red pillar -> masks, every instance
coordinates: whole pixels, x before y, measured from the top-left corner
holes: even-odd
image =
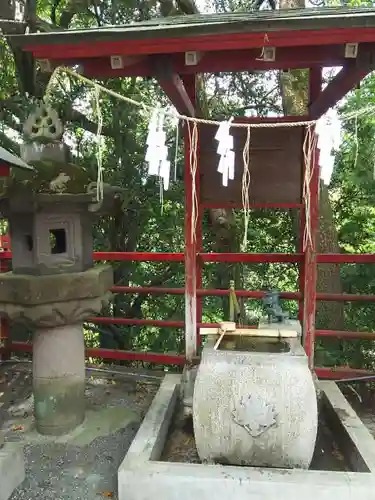
[[[318,97],[321,91],[322,85],[322,67],[318,66],[309,69],[309,105],[311,105]],[[304,315],[304,301],[303,297],[305,285],[306,261],[299,265],[299,290],[302,296],[299,302],[299,319],[303,325]],[[306,219],[305,207],[304,205],[300,212],[300,220],[299,218],[300,233],[299,252],[304,252],[304,238]],[[305,175],[305,165],[303,165],[303,179]]]
[[[4,344],[3,352],[1,357],[2,361],[10,358],[10,347],[9,324],[8,320],[2,318],[0,321],[0,344]],[[0,251],[10,251],[10,239],[8,235],[0,236]],[[9,270],[8,261],[1,259],[1,252],[0,255],[0,273],[6,272]]]
[[[315,329],[316,303],[317,269],[317,235],[319,220],[319,182],[320,177],[319,162],[319,152],[317,148],[312,154],[310,165],[311,170],[309,183],[310,191],[310,201],[306,221],[306,225],[311,237],[307,239],[305,247],[304,284],[304,303],[303,326],[305,349],[309,359],[309,364],[310,368],[314,367]]]
[[[192,214],[194,201],[193,196],[193,182],[195,182],[196,204],[196,215],[199,216],[199,209],[200,205],[199,196],[199,166],[197,161],[197,171],[194,181],[191,174],[191,163],[193,155],[196,153],[198,161],[198,147],[196,152],[192,151],[191,137],[194,132],[194,127],[193,123],[183,123],[184,131],[185,177],[185,354],[187,362],[191,362],[197,351],[197,316],[200,312],[197,308],[197,263],[196,254],[200,244],[197,237],[201,237],[201,232],[198,227],[199,221],[193,231],[193,227],[196,221],[193,220]],[[196,84],[195,75],[189,75],[184,78],[184,83],[187,93],[195,107],[196,101]]]
[[[10,355],[9,344],[10,346],[9,327],[9,322],[5,319],[0,319],[0,344],[4,344],[3,355],[0,357],[4,360],[9,359]],[[0,236],[0,251],[10,251],[10,238],[8,234],[4,236]],[[6,163],[0,162],[0,177],[8,177],[10,173],[10,166]],[[1,252],[0,255],[0,273],[9,271],[8,261],[1,259]]]
[[[305,275],[305,260],[299,264],[299,291],[301,295],[298,304],[299,307],[298,312],[298,316],[299,320],[303,325],[304,315],[304,297]],[[299,211],[299,234],[298,253],[304,253],[304,237],[306,220],[305,213],[305,205]],[[303,180],[305,173],[305,166],[304,164],[302,169],[303,175]]]
[[[199,211],[197,223],[196,240],[196,250],[197,254],[203,251],[202,223],[203,219],[203,213],[204,211],[202,206],[199,202]],[[202,259],[196,258],[196,289],[203,289],[203,264]],[[203,296],[198,294],[197,299],[196,308],[196,320],[198,324],[203,323]],[[201,339],[199,331],[199,327],[197,327],[197,333],[196,344],[198,350],[201,344]],[[199,187],[199,178],[197,182],[198,186],[197,189],[201,188]]]

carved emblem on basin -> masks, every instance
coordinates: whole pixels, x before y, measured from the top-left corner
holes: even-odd
[[[258,396],[254,395],[251,395],[246,398],[242,398],[232,412],[233,421],[238,425],[242,427],[254,438],[259,436],[272,427],[277,425],[276,417],[277,417],[274,406],[266,402]]]

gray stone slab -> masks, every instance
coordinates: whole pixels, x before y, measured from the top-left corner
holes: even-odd
[[[167,375],[164,379],[133,442],[128,451],[123,463],[125,467],[130,466],[131,468],[137,463],[147,463],[151,460],[156,460],[161,456],[177,400],[178,396],[181,377],[178,375]]]
[[[8,500],[13,492],[25,479],[25,466],[24,461],[23,446],[17,443],[6,443],[0,450],[0,500]]]
[[[181,378],[167,374],[129,450],[118,471],[118,500],[191,500],[199,498],[201,500],[226,500],[230,499],[243,500],[314,500],[332,500],[335,496],[341,500],[374,500],[375,476],[372,472],[338,472],[241,467],[197,464],[188,464],[164,462],[159,461],[177,398]],[[362,444],[357,441],[365,438],[364,425],[356,420],[356,431],[348,434],[355,442],[352,447],[362,451]],[[331,406],[337,408],[339,396],[335,388],[326,385],[323,389],[327,400],[333,399]],[[372,471],[372,455],[375,442],[371,438],[364,459]],[[349,427],[353,421],[347,421],[345,425]]]
[[[341,445],[346,459],[353,469],[358,471],[375,473],[375,442],[371,434],[356,413],[342,393],[336,383],[331,381],[321,381],[320,386],[323,393],[323,403],[325,407],[325,413],[329,424]]]

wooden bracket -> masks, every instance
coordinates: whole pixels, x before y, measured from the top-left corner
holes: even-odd
[[[170,62],[160,55],[159,57],[155,58],[154,64],[156,77],[161,87],[169,98],[179,113],[188,116],[195,117],[195,108],[192,102],[181,78],[178,74],[174,73],[171,67]]]
[[[375,52],[373,48],[366,50],[361,47],[357,58],[348,60],[341,70],[332,80],[320,93],[316,100],[310,104],[309,109],[310,118],[314,120],[318,119],[341,100],[347,93],[359,85],[362,79],[370,73],[375,67]]]

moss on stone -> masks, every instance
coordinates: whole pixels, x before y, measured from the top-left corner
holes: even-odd
[[[18,169],[13,169],[9,178],[1,179],[0,188],[0,192],[2,196],[11,196],[23,194],[40,193],[52,194],[61,193],[78,194],[87,192],[87,188],[92,181],[87,172],[79,166],[70,163],[64,164],[51,161],[40,161],[34,163],[35,171],[29,171]]]

